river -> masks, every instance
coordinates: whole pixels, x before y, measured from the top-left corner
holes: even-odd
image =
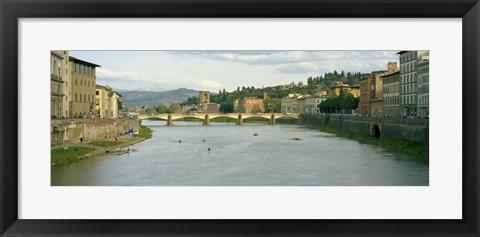
[[[429,165],[420,162],[410,155],[391,151],[375,146],[361,143],[296,125],[274,125],[246,123],[240,126],[230,123],[218,123],[212,122],[210,126],[205,126],[200,122],[174,122],[175,126],[165,126],[165,121],[145,121],[141,123],[153,129],[153,138],[131,146],[132,152],[122,155],[103,155],[82,160],[67,165],[51,166],[52,186],[429,186]]]

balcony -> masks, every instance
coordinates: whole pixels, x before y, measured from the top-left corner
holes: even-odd
[[[51,80],[62,83],[64,82],[62,77],[59,76],[54,74],[51,74]]]

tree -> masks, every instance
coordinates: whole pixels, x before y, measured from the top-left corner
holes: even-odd
[[[169,109],[170,113],[180,113],[182,112],[181,107],[179,104],[180,103],[174,102],[170,104]]]
[[[156,112],[155,108],[150,108],[152,107],[148,108],[147,108],[145,112],[149,115],[157,114],[157,110]]]
[[[333,113],[337,111],[338,109],[338,96],[331,96],[321,103],[320,102],[319,108],[321,112],[326,113]]]
[[[179,104],[183,106],[188,105],[194,105],[199,104],[199,98],[196,96],[194,96],[187,99],[187,100]]]
[[[277,98],[268,98],[264,99],[264,103],[265,111],[268,113],[272,113],[270,112],[277,113],[281,112],[281,99]]]
[[[163,103],[161,103],[156,107],[155,108],[159,114],[171,113],[170,112],[169,107],[165,104]]]
[[[324,113],[333,113],[341,110],[345,110],[349,111],[358,108],[359,99],[354,97],[352,94],[344,92],[342,94],[342,89],[339,96],[332,96],[330,97],[326,100],[322,102],[319,106],[320,111]]]
[[[339,110],[343,110],[346,109],[345,106],[345,93],[344,89],[340,88],[340,90],[338,98],[338,108]]]
[[[359,99],[354,97],[353,95],[348,93],[345,97],[345,109],[351,110],[356,109],[358,108],[359,100]]]
[[[233,111],[233,103],[226,102],[222,102],[220,105],[219,111],[223,113],[232,113]]]
[[[118,110],[122,110],[123,109],[123,105],[121,100],[119,99],[117,99],[117,102]]]
[[[313,85],[313,81],[312,77],[308,77],[307,82],[308,85]]]

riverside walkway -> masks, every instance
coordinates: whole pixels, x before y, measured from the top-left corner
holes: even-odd
[[[145,140],[145,138],[135,137],[129,136],[125,136],[118,140],[123,143],[113,146],[101,146],[92,144],[88,144],[93,141],[87,141],[81,142],[79,141],[75,142],[71,142],[60,145],[51,146],[52,151],[56,149],[62,149],[62,148],[67,150],[71,147],[80,147],[89,148],[93,150],[81,156],[76,157],[74,160],[75,161],[83,159],[97,155],[109,152],[115,152],[122,148],[132,145]],[[99,143],[104,142],[114,142],[115,140],[110,139],[108,140],[102,140],[94,141]],[[56,163],[52,161],[52,165],[57,165],[70,163],[71,162],[64,162]]]

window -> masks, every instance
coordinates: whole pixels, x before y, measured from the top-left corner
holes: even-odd
[[[82,79],[80,85],[83,86],[83,81]]]
[[[99,91],[96,91],[96,95],[98,96],[99,95]]]
[[[77,77],[75,80],[75,85],[77,85]]]
[[[75,94],[75,102],[79,101],[77,100],[78,98],[77,99],[77,94]]]

